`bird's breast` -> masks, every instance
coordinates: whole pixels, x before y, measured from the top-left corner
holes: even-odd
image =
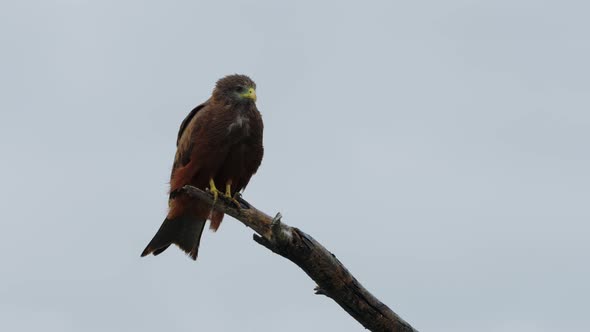
[[[228,127],[228,133],[231,134],[239,134],[244,136],[248,136],[250,133],[250,120],[246,115],[241,112],[238,112],[238,113]]]

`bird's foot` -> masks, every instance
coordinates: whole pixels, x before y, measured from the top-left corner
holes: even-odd
[[[214,205],[217,201],[220,194],[220,192],[216,187],[213,179],[211,178],[209,182],[209,191],[213,196],[213,203]]]
[[[237,193],[234,195],[231,194],[231,181],[229,181],[226,185],[226,191],[224,196],[227,200],[231,202],[239,209],[241,208],[241,204],[240,203],[236,198],[239,194]]]
[[[238,210],[242,208],[242,206],[240,202],[235,198],[240,196],[236,195],[233,195],[235,196],[231,197],[230,201],[235,205]]]

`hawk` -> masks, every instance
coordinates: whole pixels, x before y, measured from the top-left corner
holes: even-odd
[[[247,75],[228,75],[218,80],[211,96],[208,100],[194,108],[181,123],[177,139],[177,149],[172,169],[170,183],[169,210],[167,216],[158,231],[142,253],[142,257],[150,254],[158,255],[168,248],[171,244],[175,244],[194,260],[197,258],[200,240],[207,219],[211,219],[210,228],[215,231],[220,227],[224,214],[213,210],[211,205],[188,197],[177,191],[187,184],[203,190],[208,188],[216,200],[220,194],[235,202],[235,195],[245,188],[260,166],[263,156],[263,124],[261,115],[256,106],[256,85]],[[217,186],[222,186],[222,192]]]

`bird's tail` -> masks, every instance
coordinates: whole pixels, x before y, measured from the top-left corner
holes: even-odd
[[[197,258],[201,235],[203,231],[206,222],[206,218],[201,218],[193,216],[188,216],[179,216],[173,219],[165,219],[158,231],[142,253],[141,257],[151,254],[155,256],[166,250],[171,244],[175,244],[194,260]]]

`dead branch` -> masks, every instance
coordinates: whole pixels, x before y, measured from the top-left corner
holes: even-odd
[[[239,209],[232,203],[220,198],[215,204],[214,208],[235,218],[254,230],[258,235],[254,234],[254,240],[275,253],[292,261],[307,273],[317,284],[315,293],[327,296],[333,299],[347,312],[366,328],[372,331],[386,331],[390,332],[417,331],[363,287],[334,255],[309,235],[294,227],[289,226],[282,222],[280,212],[273,218],[255,208],[247,202],[240,198],[241,208]],[[189,196],[213,204],[212,195],[193,186],[186,186],[181,189]]]

